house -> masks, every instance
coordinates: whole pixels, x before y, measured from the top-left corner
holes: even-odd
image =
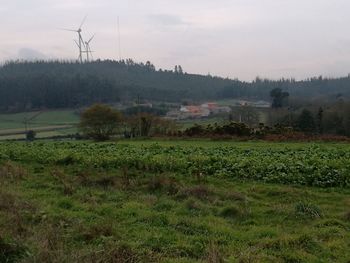
[[[219,106],[218,107],[217,103],[209,102],[210,103],[205,103],[201,105],[201,107],[209,109],[211,111],[212,111],[218,108]]]
[[[192,105],[188,106],[181,106],[180,111],[184,117],[193,118],[208,117],[210,114],[210,110],[206,108],[204,108],[200,106],[195,106]]]
[[[210,102],[209,103],[205,103],[200,106],[203,108],[209,109],[210,113],[213,114],[225,113],[229,113],[231,112],[231,108],[227,106],[220,106],[216,103]]]

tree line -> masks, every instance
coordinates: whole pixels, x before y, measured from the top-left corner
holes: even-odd
[[[139,96],[146,100],[173,102],[180,102],[185,100],[196,101],[216,100],[234,98],[244,98],[258,100],[269,100],[271,89],[280,89],[289,94],[291,98],[304,99],[322,98],[335,100],[340,97],[346,98],[350,97],[350,77],[331,79],[321,77],[298,81],[291,79],[272,80],[257,78],[251,82],[246,82],[235,79],[189,74],[179,65],[172,70],[157,69],[151,62],[137,63],[129,59],[120,61],[105,60],[82,64],[68,61],[39,61],[33,62],[19,61],[7,62],[0,67],[0,111],[16,111],[47,108],[73,108],[85,106],[95,103],[111,103],[120,101],[133,100]]]
[[[239,137],[249,139],[262,139],[277,138],[277,140],[292,139],[322,139],[327,138],[331,135],[333,140],[344,140],[345,136],[350,137],[350,104],[344,104],[340,101],[330,109],[325,110],[320,108],[315,112],[305,108],[298,112],[283,115],[272,124],[259,123],[251,126],[248,122],[239,122],[229,119],[225,121],[206,124],[206,125],[195,124],[183,130],[176,122],[149,113],[141,112],[125,115],[120,112],[115,110],[107,105],[99,104],[94,105],[82,112],[79,128],[84,138],[90,138],[99,141],[107,140],[114,136],[126,138],[157,136],[176,137],[186,137],[225,138]],[[334,115],[334,107],[340,107],[348,110],[342,111],[344,115]]]

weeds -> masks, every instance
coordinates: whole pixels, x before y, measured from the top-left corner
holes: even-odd
[[[0,168],[0,183],[6,180],[11,182],[15,182],[24,178],[27,177],[28,174],[26,170],[22,167],[13,163],[8,161],[9,162],[5,162]]]
[[[222,263],[224,262],[224,258],[221,251],[220,252],[220,248],[217,243],[213,242],[210,242],[207,248],[206,262],[209,263]]]
[[[231,192],[226,196],[227,198],[228,199],[234,201],[246,202],[247,200],[246,196],[244,194],[237,192]]]
[[[175,169],[171,172],[159,174],[145,173],[133,165],[134,158],[139,163],[146,163],[148,159],[134,154],[142,152],[135,148],[124,147],[123,151],[132,158],[126,164],[124,156],[116,155],[118,144],[106,149],[104,144],[100,145],[85,144],[74,149],[68,148],[76,158],[73,163],[68,159],[63,163],[64,167],[51,167],[52,163],[67,155],[67,151],[57,153],[53,150],[48,165],[42,155],[40,159],[26,160],[29,174],[9,167],[19,165],[11,163],[6,167],[16,177],[2,171],[0,179],[17,182],[0,187],[0,234],[12,238],[0,241],[1,255],[22,262],[48,262],[52,263],[71,262],[99,263],[158,262],[206,262],[210,263],[233,262],[312,262],[319,258],[326,262],[340,262],[350,258],[348,243],[348,230],[350,226],[350,213],[347,206],[347,190],[324,191],[317,188],[291,187],[254,182],[255,188],[249,183],[236,180],[236,176],[258,176],[254,169],[259,168],[259,175],[264,174],[266,164],[262,162],[252,162],[256,150],[250,150],[240,157],[238,149],[218,147],[207,150],[203,147],[203,161],[199,170],[205,172],[205,180],[195,180],[188,168],[193,163],[188,163],[185,154],[192,154],[192,149],[177,147],[169,149],[170,155],[175,151],[174,164],[163,163],[162,155],[168,155],[161,147],[155,147],[159,152],[159,170]],[[287,168],[283,165],[274,167],[275,152],[265,151],[271,172],[278,168],[278,177]],[[96,159],[96,168],[91,169],[91,159],[84,156],[101,151],[101,157]],[[220,161],[230,178],[218,177],[212,173],[221,167]],[[212,160],[205,158],[209,152],[214,152]],[[298,218],[321,218],[320,220],[299,220]],[[27,249],[23,257],[19,258],[24,245]],[[310,153],[305,150],[298,152],[302,156]],[[327,207],[326,216],[319,208]],[[231,160],[219,157],[231,155]],[[306,202],[299,202],[301,194]],[[296,169],[305,169],[299,163]],[[11,240],[21,240],[19,244]],[[149,164],[150,171],[154,165]]]
[[[74,193],[74,189],[72,185],[68,180],[66,175],[60,170],[59,169],[55,169],[51,171],[51,175],[63,186],[63,193],[66,195],[71,195]]]
[[[195,199],[189,198],[191,199],[188,199],[185,203],[186,208],[191,211],[200,211],[202,207],[201,206],[199,202],[198,203]]]
[[[190,187],[186,188],[181,191],[181,196],[189,198],[190,197],[194,197],[203,201],[206,201],[211,200],[214,195],[214,194],[207,186],[203,185],[199,185],[199,186]]]
[[[64,262],[64,259],[69,256],[67,252],[65,252],[64,239],[61,235],[62,235],[62,229],[54,224],[50,223],[48,224],[44,224],[41,228],[41,232],[36,234],[34,240],[37,245],[38,252],[34,255],[33,260],[35,262],[49,262],[55,263]]]
[[[320,247],[317,241],[315,241],[313,237],[305,234],[302,234],[302,235],[295,237],[286,236],[274,239],[272,239],[262,244],[263,249],[269,249],[277,251],[289,250],[292,249],[301,250],[305,251],[309,253],[317,252],[320,248]]]
[[[298,202],[295,206],[295,213],[297,217],[308,218],[312,219],[321,218],[322,216],[322,214],[321,209],[317,206],[313,204],[304,202]]]
[[[122,172],[123,184],[124,188],[128,188],[129,187],[131,183],[131,179],[130,179],[128,166],[123,166],[122,168]]]
[[[34,213],[35,214],[36,210],[34,206],[27,202],[20,200],[18,196],[0,190],[0,212],[4,212],[4,217],[7,226],[7,232],[11,233],[12,236],[21,237],[27,233],[27,229],[26,224],[28,224],[29,219],[33,218]]]
[[[101,250],[92,252],[89,256],[81,262],[102,263],[137,263],[146,262],[148,263],[159,262],[156,256],[150,253],[143,253],[130,247],[129,245],[125,244],[109,244]]]
[[[239,218],[243,215],[242,214],[241,210],[237,207],[233,206],[223,208],[220,212],[220,216],[225,217],[223,218],[228,218],[235,219]]]
[[[148,184],[148,191],[152,192],[153,193],[162,191],[169,195],[173,195],[179,192],[179,187],[177,183],[174,179],[161,176],[155,176],[153,177],[152,177]]]
[[[0,262],[9,263],[14,263],[25,257],[27,253],[27,249],[23,246],[15,242],[3,239],[0,235]]]
[[[111,222],[103,222],[105,223],[95,224],[93,225],[81,230],[80,232],[82,232],[81,237],[82,237],[84,241],[89,242],[101,237],[108,237],[113,236],[114,232]]]

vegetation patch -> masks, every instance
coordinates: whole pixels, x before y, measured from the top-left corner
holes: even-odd
[[[9,263],[14,263],[25,257],[27,251],[25,247],[13,241],[7,240],[6,240],[0,236],[0,262]]]
[[[322,216],[322,213],[320,208],[317,206],[311,203],[305,202],[298,202],[295,206],[295,213],[298,217],[314,219],[323,217]]]
[[[170,142],[140,141],[130,145],[124,143],[99,143],[37,142],[25,144],[2,144],[0,156],[12,156],[2,161],[12,171],[25,171],[22,176],[4,176],[0,188],[0,228],[3,255],[15,262],[85,262],[89,263],[130,262],[316,262],[318,258],[326,262],[342,262],[350,257],[348,246],[350,222],[345,214],[349,192],[348,187],[306,187],[297,180],[312,181],[315,177],[319,178],[319,169],[329,170],[331,166],[344,165],[347,146],[318,145],[254,144],[231,145],[224,142],[182,142],[175,146]],[[58,164],[57,160],[73,155],[75,162]],[[198,179],[193,172],[205,173],[205,179]],[[325,159],[328,167],[322,165]],[[275,178],[271,184],[268,179]],[[289,158],[297,162],[292,164]]]

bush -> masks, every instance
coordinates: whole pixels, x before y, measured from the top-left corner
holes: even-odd
[[[122,118],[120,113],[114,110],[108,106],[100,104],[96,104],[83,112],[81,116],[81,120],[79,126],[83,133],[88,137],[93,139],[97,141],[101,141],[108,140],[111,136],[115,134],[117,129],[118,125]]]

